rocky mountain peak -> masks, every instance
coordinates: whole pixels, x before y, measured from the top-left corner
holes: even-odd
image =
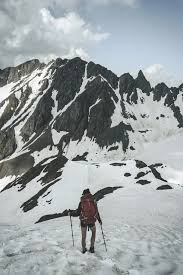
[[[162,97],[165,97],[168,93],[169,95],[170,90],[167,85],[163,82],[158,84],[157,84],[154,89],[154,100],[159,101],[160,101]]]
[[[121,75],[119,81],[120,79],[120,88],[121,92],[125,92],[128,93],[131,89],[133,85],[134,87],[135,82],[134,78],[129,74],[131,73],[123,73],[125,74]]]
[[[145,93],[148,95],[150,94],[151,88],[150,82],[148,81],[147,80],[144,75],[142,71],[143,70],[140,70],[136,79],[135,78],[136,86],[136,87],[140,89]]]
[[[32,73],[35,70],[44,66],[46,64],[39,63],[41,62],[37,59],[33,59],[25,62],[15,67],[9,67],[2,70],[0,70],[0,87],[12,82],[16,82],[20,80],[21,78],[22,77]]]
[[[87,62],[77,57],[70,60],[66,59],[58,58],[45,65],[40,63],[37,59],[26,62],[16,67],[4,69],[0,71],[0,84],[5,85],[11,81],[21,80],[12,88],[10,88],[9,94],[0,104],[0,126],[1,130],[0,141],[0,148],[5,148],[0,158],[4,159],[13,154],[22,154],[22,148],[28,148],[32,154],[35,150],[39,151],[48,146],[58,145],[57,151],[61,154],[74,158],[78,155],[89,155],[94,161],[99,155],[104,159],[108,155],[119,154],[123,156],[128,155],[135,154],[142,143],[138,143],[138,140],[145,140],[151,141],[156,134],[156,126],[158,123],[158,135],[160,135],[159,130],[164,127],[163,121],[165,114],[169,113],[170,121],[174,121],[175,132],[178,124],[180,128],[183,123],[181,102],[182,98],[178,96],[180,92],[180,88],[170,89],[162,82],[152,90],[149,82],[146,79],[142,71],[139,71],[137,78],[135,80],[128,72],[119,77],[110,70],[100,65],[93,62]],[[171,122],[162,133],[162,135],[172,129]],[[72,148],[73,142],[77,142],[76,147]],[[91,153],[91,144],[94,144],[94,149]],[[0,93],[5,88],[1,87]],[[153,123],[156,118],[156,124]],[[137,140],[136,145],[134,140]]]

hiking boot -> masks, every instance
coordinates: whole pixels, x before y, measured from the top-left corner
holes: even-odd
[[[83,248],[82,252],[83,254],[87,252],[87,249],[85,248]]]
[[[90,247],[89,251],[90,253],[94,253],[95,251],[94,252],[94,247]]]

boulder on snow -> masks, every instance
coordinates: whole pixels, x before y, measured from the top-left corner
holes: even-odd
[[[118,146],[113,146],[109,148],[108,151],[108,152],[111,151],[116,150],[120,147]]]
[[[87,161],[86,158],[88,154],[88,152],[84,152],[86,153],[83,153],[83,155],[78,155],[71,160],[73,161]]]
[[[126,166],[126,163],[112,163],[109,165],[116,166]]]
[[[150,172],[151,171],[141,172],[143,171],[139,172],[135,178],[136,179],[138,179],[144,176]]]
[[[163,185],[159,186],[156,190],[165,190],[174,189],[169,185]]]
[[[160,173],[154,168],[156,166],[150,165],[149,167],[151,170],[155,178],[156,178],[162,181],[167,182],[167,180],[166,180],[163,178],[162,178]]]
[[[137,169],[138,168],[142,168],[147,167],[147,164],[142,161],[138,160],[135,160],[136,164]]]
[[[124,176],[127,177],[131,176],[131,174],[129,173],[125,173]]]
[[[140,180],[135,183],[137,184],[144,185],[152,183],[150,182],[152,181],[144,180]]]
[[[93,195],[96,201],[100,201],[99,200],[104,198],[105,195],[112,193],[116,190],[120,188],[124,188],[121,186],[117,186],[115,187],[107,187],[102,189],[98,191]]]

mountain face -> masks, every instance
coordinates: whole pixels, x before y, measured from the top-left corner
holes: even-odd
[[[41,182],[40,197],[55,183],[60,180],[65,164],[69,161],[86,160],[94,162],[117,160],[123,160],[131,158],[137,158],[140,153],[144,151],[145,144],[161,140],[176,133],[183,132],[183,86],[169,88],[163,82],[153,88],[140,70],[136,80],[128,72],[119,77],[109,70],[92,62],[87,62],[77,58],[70,60],[59,58],[47,64],[43,64],[36,60],[32,60],[13,68],[7,68],[0,71],[0,179],[8,178],[3,191],[16,186],[20,192],[32,181]]]

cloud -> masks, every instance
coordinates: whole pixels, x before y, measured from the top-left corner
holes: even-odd
[[[70,57],[79,56],[85,59],[89,58],[88,50],[93,46],[109,37],[109,32],[95,31],[92,26],[88,23],[76,12],[62,11],[62,15],[56,17],[54,14],[54,9],[56,9],[59,1],[55,0],[34,0],[30,1],[26,0],[1,0],[0,5],[0,16],[1,20],[0,29],[0,34],[1,38],[0,43],[0,68],[4,67],[22,62],[31,58],[38,58],[42,60],[48,60],[53,57],[59,56],[64,57]],[[76,1],[69,0],[59,2],[63,3],[67,3],[67,6],[73,7],[83,1]]]
[[[154,64],[143,70],[144,74],[148,81],[150,81],[151,85],[154,86],[158,84],[158,83],[165,82],[167,86],[171,87],[174,86],[179,86],[182,82],[183,84],[183,80],[178,79],[174,76],[167,72],[167,71],[163,65],[159,64]]]
[[[93,4],[102,5],[113,5],[115,4],[123,6],[135,7],[137,3],[137,0],[93,0],[93,2],[92,0]]]
[[[78,9],[79,7],[90,8],[97,6],[97,7],[102,6],[108,6],[117,5],[121,7],[132,7],[130,8],[136,7],[139,1],[140,0],[92,0],[88,1],[84,0],[65,0],[59,1],[61,0],[55,0],[54,4],[61,7],[64,9],[69,10]]]

